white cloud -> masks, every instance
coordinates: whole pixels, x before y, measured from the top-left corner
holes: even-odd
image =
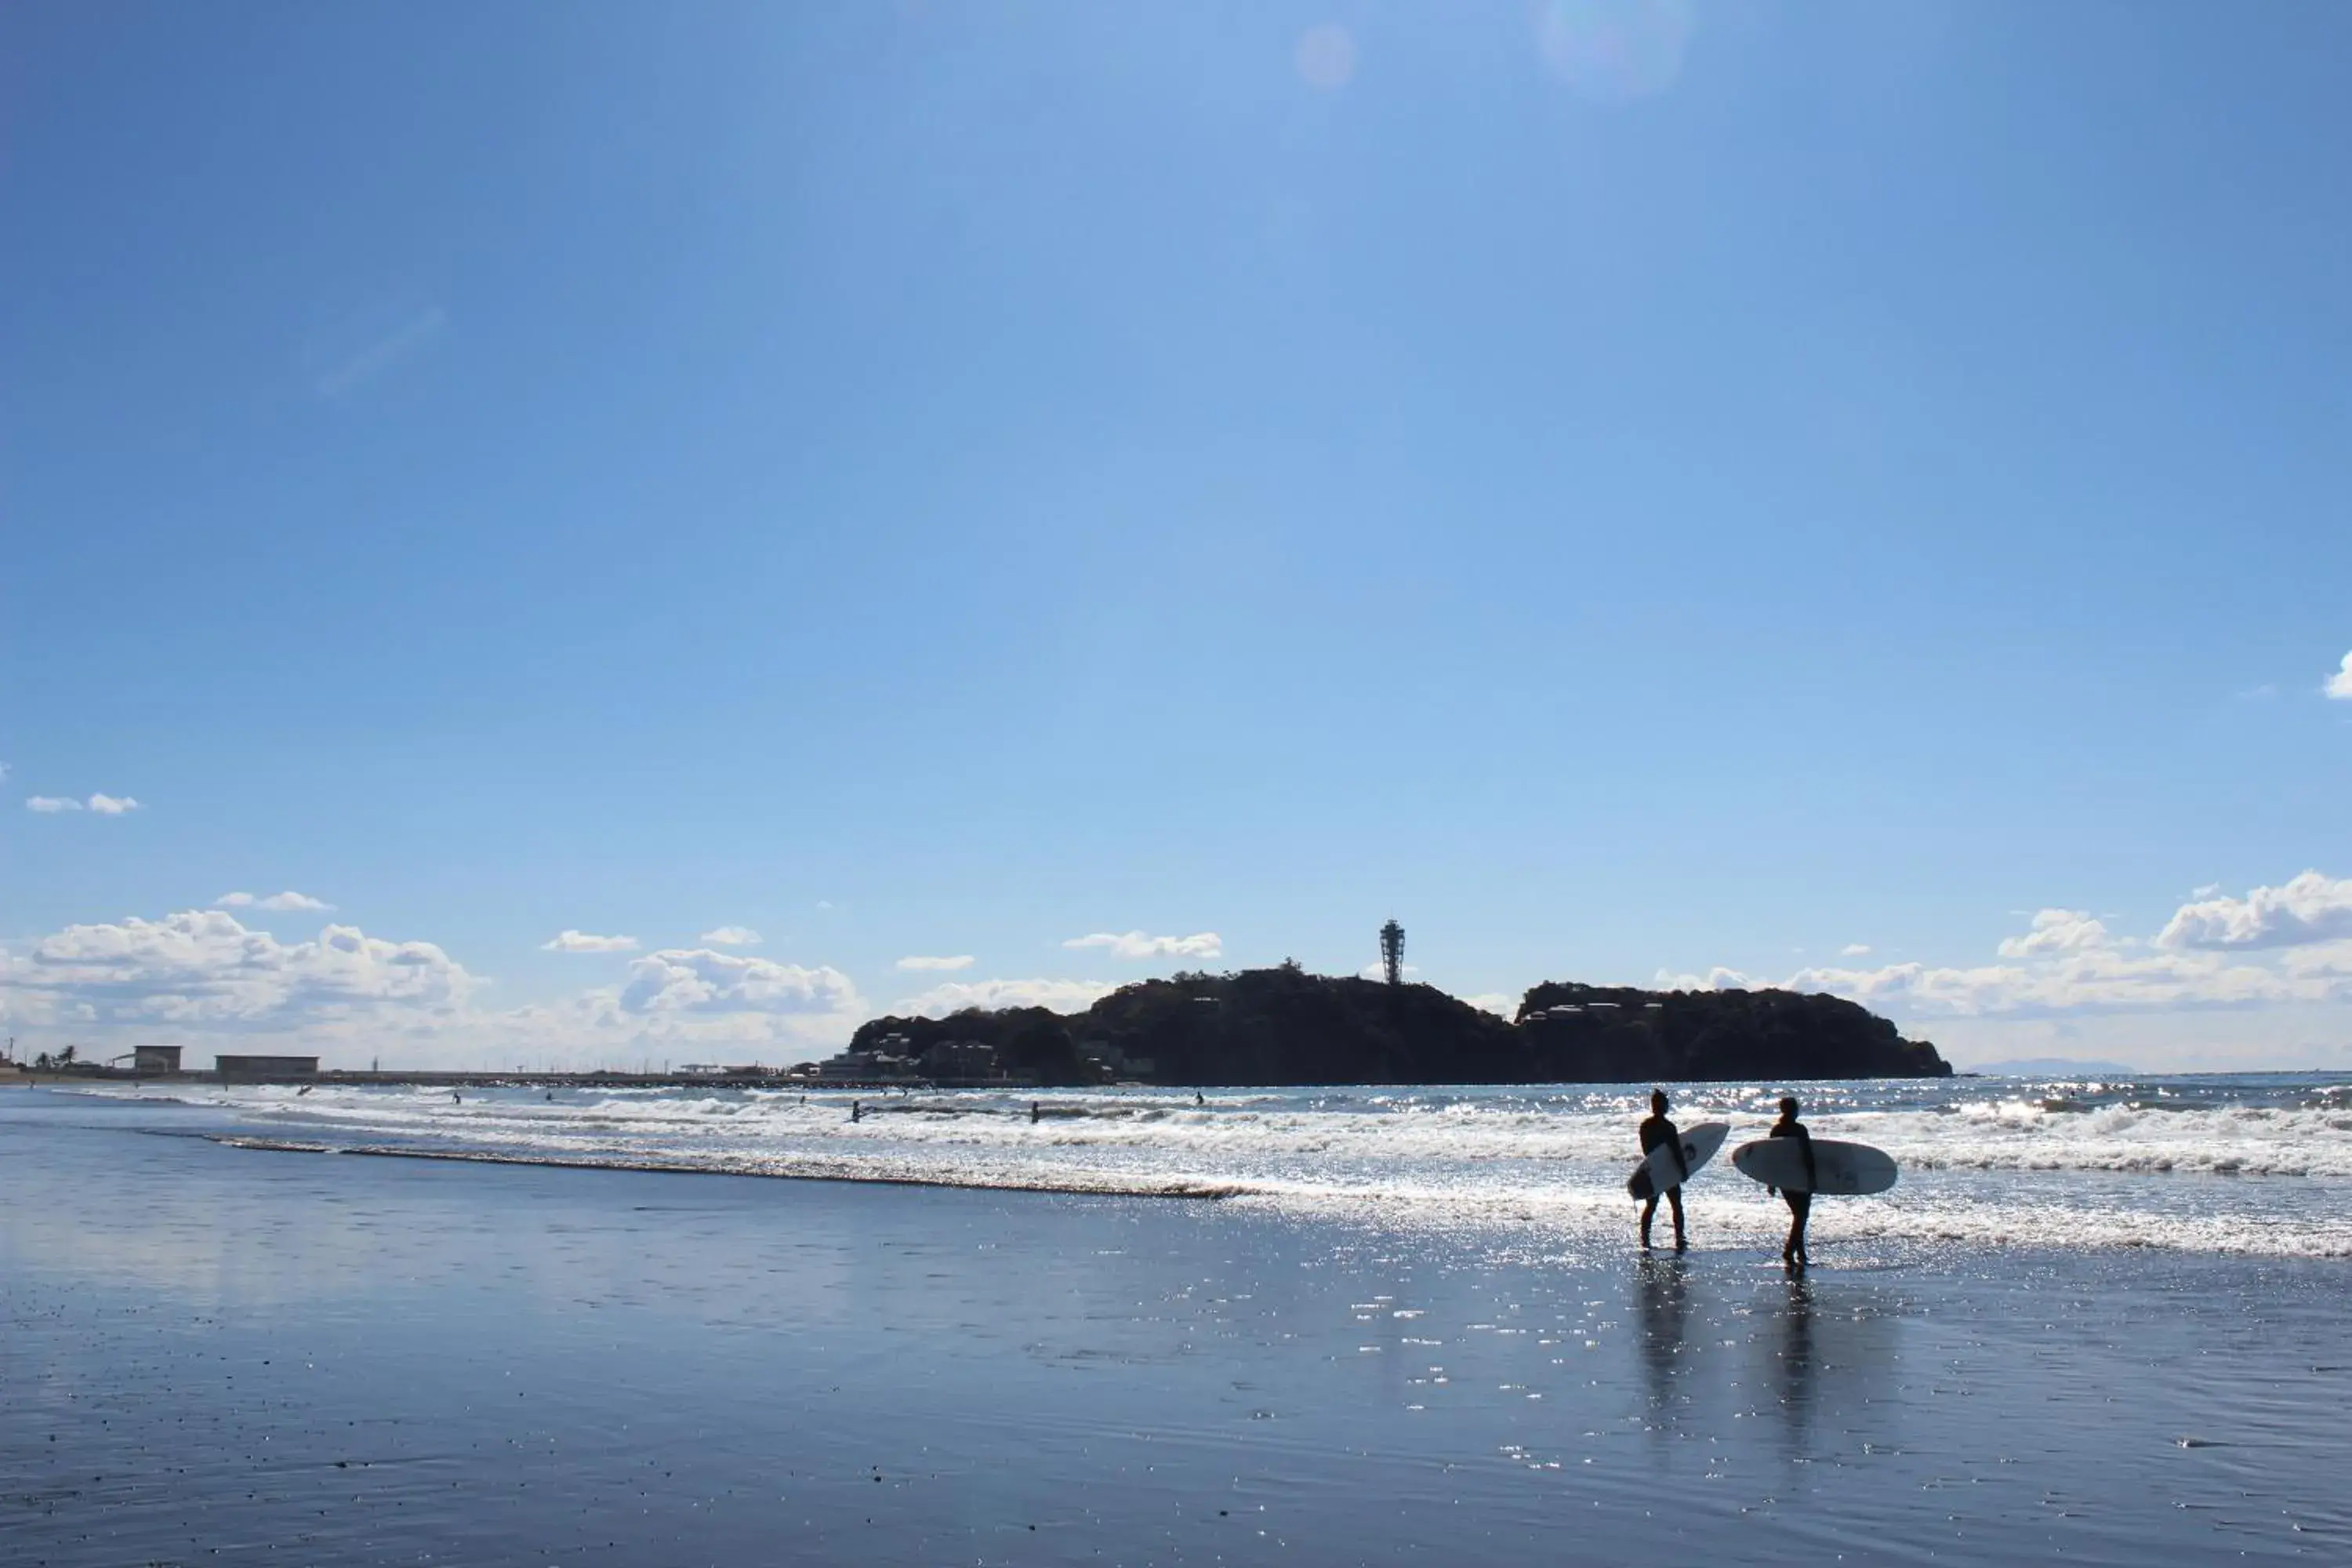
[[[763,940],[760,932],[748,927],[739,926],[722,926],[700,934],[698,941],[722,946],[759,946]]]
[[[976,961],[972,954],[948,956],[910,955],[898,958],[895,967],[901,971],[960,971],[969,967]]]
[[[605,953],[635,951],[639,944],[636,937],[625,935],[596,935],[568,929],[541,945],[542,951],[579,953]]]
[[[2294,949],[2283,956],[2282,966],[2286,973],[2300,979],[2331,979],[2352,980],[2352,941],[2341,941]]]
[[[825,1054],[845,1043],[866,1008],[848,976],[828,966],[806,967],[705,949],[666,949],[632,959],[625,982],[494,1015],[478,1016],[437,1049],[442,1056],[469,1059],[544,1059],[572,1063],[638,1062],[711,1057],[778,1065]]]
[[[2280,887],[2257,887],[2243,900],[2220,895],[2180,906],[2156,940],[2162,947],[2211,950],[2247,950],[2293,946],[2352,937],[2352,879],[2334,879],[2308,869]]]
[[[2028,931],[1999,943],[2000,963],[1941,967],[1915,962],[1869,968],[1804,968],[1783,983],[1790,990],[1831,992],[1880,1009],[1916,1016],[1950,1018],[2027,1018],[2328,1005],[2352,1002],[2352,883],[2309,870],[2279,888],[2256,888],[2245,899],[2209,898],[2179,907],[2152,945],[2137,939],[2117,939],[2086,911],[2051,909],[2036,912]],[[1718,969],[1705,977],[1660,973],[1659,984],[1713,988],[1756,984],[1737,972]],[[2292,949],[2279,962],[2259,962],[2252,954],[2274,948]]]
[[[232,891],[214,900],[214,907],[231,909],[250,907],[271,911],[321,912],[331,911],[335,906],[323,900],[290,889],[259,898],[248,892]]]
[[[1847,944],[1841,949],[1841,956],[1851,957],[1865,956],[1872,952],[1871,945],[1864,943],[1856,942]]]
[[[1385,979],[1385,967],[1381,963],[1376,962],[1360,966],[1357,977],[1369,980],[1381,981]],[[1409,979],[1421,973],[1418,966],[1409,963],[1401,966],[1401,977]]]
[[[2343,658],[2340,668],[2328,679],[2323,689],[2327,697],[2337,700],[2352,700],[2352,652],[2347,652]]]
[[[664,951],[633,960],[626,979],[540,1004],[491,1012],[478,1005],[486,984],[431,942],[383,941],[347,926],[327,925],[314,941],[283,942],[222,909],[66,928],[26,947],[0,947],[0,1016],[32,1050],[79,1042],[89,1055],[123,1051],[137,1043],[320,1053],[326,1066],[363,1066],[379,1057],[387,1068],[619,1065],[702,1057],[782,1064],[824,1054],[846,1041],[866,1007],[847,977],[828,967],[804,968],[712,951]]]
[[[859,1005],[856,990],[846,975],[828,966],[809,968],[706,949],[659,951],[635,960],[614,999],[622,1010],[634,1014],[733,1013],[812,1014],[853,1012]]]
[[[121,816],[142,808],[136,798],[126,796],[118,797],[93,792],[85,802],[70,797],[34,795],[26,800],[26,808],[37,813],[48,814],[88,811],[103,816]]]
[[[1715,966],[1704,974],[1676,973],[1661,969],[1654,975],[1653,984],[1657,989],[1714,991],[1753,989],[1759,984],[1745,973],[1721,966]]]
[[[2110,947],[2072,952],[2030,964],[1938,967],[1912,963],[1870,971],[1816,969],[1801,972],[1786,983],[1791,990],[1832,992],[1878,1007],[1946,1016],[2168,1010],[2336,999],[2331,984],[2298,979],[2271,967],[2232,963],[2213,955],[2162,953],[2137,956]]]
[[[480,984],[434,943],[381,941],[349,926],[329,925],[312,941],[284,943],[220,910],[178,912],[155,921],[131,917],[117,923],[74,925],[42,939],[25,953],[0,955],[0,983],[16,1010],[31,1018],[87,1017],[102,1022],[260,1028],[289,1028],[391,1008],[427,1014],[454,1012]]]
[[[946,983],[892,1003],[887,1010],[891,1015],[941,1017],[971,1006],[987,1009],[1040,1006],[1063,1014],[1082,1011],[1116,988],[1087,981],[1046,979],[1016,979]]]
[[[2017,958],[2076,952],[2111,945],[2105,925],[2087,911],[2046,908],[2035,912],[2029,933],[2002,940],[1997,950],[2000,956]]]
[[[1471,995],[1462,999],[1475,1006],[1508,1019],[1516,1017],[1520,998],[1505,994],[1489,993]]]
[[[1062,945],[1068,949],[1105,949],[1117,958],[1136,961],[1162,957],[1213,959],[1222,956],[1222,940],[1216,932],[1201,932],[1187,936],[1150,936],[1138,930],[1123,933],[1095,933],[1065,941]]]

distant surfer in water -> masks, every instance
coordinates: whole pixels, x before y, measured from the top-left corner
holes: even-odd
[[[1671,1150],[1682,1179],[1689,1174],[1678,1129],[1665,1115],[1670,1103],[1664,1090],[1654,1090],[1651,1098],[1652,1115],[1641,1123],[1639,1131],[1641,1148],[1645,1157],[1663,1145]],[[1670,1205],[1677,1252],[1687,1248],[1680,1179],[1665,1188],[1663,1194]],[[1640,1216],[1641,1244],[1644,1251],[1652,1247],[1652,1226],[1661,1196],[1654,1191],[1646,1201]]]
[[[1791,1212],[1791,1225],[1783,1251],[1784,1265],[1799,1270],[1807,1267],[1806,1235],[1812,1185],[1818,1181],[1809,1131],[1798,1119],[1801,1105],[1794,1097],[1784,1097],[1778,1101],[1779,1118],[1769,1131],[1769,1138],[1792,1138],[1800,1141],[1808,1187],[1808,1191],[1786,1190],[1780,1193]]]

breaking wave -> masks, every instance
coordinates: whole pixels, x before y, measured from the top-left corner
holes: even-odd
[[[1582,1234],[1627,1223],[1623,1188],[1648,1086],[1224,1090],[1195,1102],[1191,1090],[866,1092],[755,1089],[442,1089],[322,1084],[297,1089],[186,1083],[117,1091],[214,1108],[247,1145],[466,1160],[1132,1196],[1209,1197],[1360,1215],[1378,1223],[1494,1225]],[[2336,1075],[2241,1075],[2124,1081],[1908,1080],[1801,1086],[1815,1135],[1878,1144],[1903,1164],[1905,1180],[1885,1198],[1828,1202],[1816,1210],[1817,1236],[2026,1246],[2150,1247],[2304,1256],[2352,1257],[2352,1087]],[[1783,1211],[1723,1162],[1692,1184],[1693,1208],[1725,1238],[1769,1240]],[[1762,1133],[1780,1089],[1706,1085],[1676,1092],[1678,1120],[1732,1121],[1732,1144]]]

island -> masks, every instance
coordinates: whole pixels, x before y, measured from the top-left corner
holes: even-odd
[[[865,1080],[919,1077],[940,1081],[1005,1081],[1060,1087],[1122,1081],[1178,1086],[1731,1081],[1950,1076],[1952,1069],[1929,1042],[1902,1038],[1895,1024],[1843,997],[1772,989],[1662,992],[1549,981],[1528,989],[1511,1020],[1424,984],[1313,974],[1291,963],[1227,973],[1185,973],[1123,986],[1078,1014],[1058,1014],[1044,1007],[964,1010],[943,1016],[884,1016],[860,1026],[847,1051],[824,1065],[824,1076]]]

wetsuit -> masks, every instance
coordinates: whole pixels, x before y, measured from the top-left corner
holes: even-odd
[[[1783,1189],[1782,1195],[1792,1215],[1791,1226],[1783,1253],[1784,1262],[1803,1266],[1809,1261],[1806,1252],[1806,1234],[1811,1192]],[[1803,1163],[1809,1186],[1817,1180],[1809,1131],[1801,1121],[1791,1118],[1785,1118],[1773,1125],[1768,1136],[1774,1138],[1793,1138],[1801,1141],[1803,1153]]]
[[[1653,1114],[1641,1123],[1639,1132],[1641,1146],[1645,1158],[1662,1145],[1672,1149],[1682,1178],[1689,1173],[1682,1153],[1680,1134],[1673,1122],[1664,1115]],[[1680,1194],[1680,1178],[1663,1191],[1671,1209],[1677,1249],[1685,1246],[1685,1216]],[[1661,1194],[1654,1193],[1647,1200],[1641,1215],[1641,1236],[1643,1247],[1650,1247],[1652,1226]]]

